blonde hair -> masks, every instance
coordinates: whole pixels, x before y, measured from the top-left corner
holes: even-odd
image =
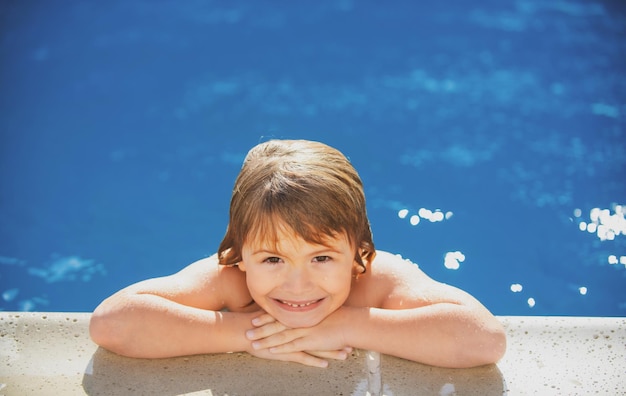
[[[241,253],[243,244],[250,238],[261,238],[275,244],[277,240],[277,226],[286,226],[308,243],[323,244],[331,237],[345,233],[350,243],[357,248],[355,259],[362,274],[366,268],[364,261],[369,262],[374,259],[375,251],[366,208],[362,182],[358,174],[347,158],[339,151],[322,143],[302,140],[272,140],[256,146],[250,150],[235,183],[230,204],[230,216],[228,228],[218,250],[219,263],[225,265],[235,265],[242,260]]]

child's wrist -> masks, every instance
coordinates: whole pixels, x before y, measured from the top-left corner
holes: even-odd
[[[355,343],[358,338],[358,334],[362,331],[362,327],[364,323],[361,319],[362,317],[362,308],[345,306],[341,308],[340,319],[340,325],[342,341],[343,345],[351,348],[355,347]]]

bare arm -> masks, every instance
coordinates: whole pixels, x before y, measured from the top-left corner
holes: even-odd
[[[93,313],[90,324],[90,333],[93,340],[98,344],[116,353],[133,357],[151,358],[246,350],[249,343],[244,336],[245,330],[251,327],[252,313],[220,312],[226,305],[218,281],[221,276],[215,257],[211,257],[192,264],[174,275],[146,280],[125,288],[102,302]]]
[[[273,354],[266,350],[255,350],[244,334],[254,327],[251,320],[265,313],[254,305],[250,305],[251,299],[242,274],[238,269],[218,266],[215,255],[190,265],[174,275],[146,280],[130,286],[116,293],[101,303],[93,313],[90,323],[90,335],[97,344],[121,355],[140,358],[157,358],[212,353],[246,351],[257,357],[296,362],[311,366],[326,367],[328,359],[345,359],[347,355],[345,350],[307,352],[297,351],[281,354]],[[224,312],[224,307],[230,311]]]
[[[347,327],[347,339],[356,347],[375,350],[392,355],[433,365],[449,367],[468,367],[494,363],[503,356],[506,346],[505,332],[502,325],[481,303],[469,294],[455,287],[434,281],[420,270],[417,266],[406,262],[397,256],[381,253],[381,259],[385,261],[393,276],[390,280],[391,292],[384,298],[381,308],[357,308],[349,310],[346,314],[346,319],[356,324]]]
[[[350,308],[344,313],[346,322],[351,324],[345,327],[346,342],[355,347],[376,351],[436,366],[457,368],[478,366],[497,362],[503,356],[506,346],[505,334],[501,324],[490,314],[475,306],[453,303],[437,303],[421,307],[406,309]]]

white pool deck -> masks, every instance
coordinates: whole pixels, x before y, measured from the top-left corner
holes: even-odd
[[[355,351],[347,361],[332,362],[327,369],[310,368],[298,364],[262,360],[243,353],[195,356],[180,358],[147,360],[124,358],[97,347],[88,337],[89,313],[48,313],[0,312],[0,395],[261,395],[362,395],[369,394],[404,395],[626,395],[626,318],[550,317],[499,317],[508,331],[508,347],[506,355],[498,364],[470,369],[442,369],[365,351]]]

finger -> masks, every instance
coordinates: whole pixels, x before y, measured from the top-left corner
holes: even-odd
[[[344,349],[341,350],[333,351],[307,351],[305,352],[309,354],[320,358],[328,359],[341,360],[346,360],[349,356],[351,354]]]
[[[253,349],[258,350],[262,349],[281,348],[275,351],[278,353],[288,353],[301,352],[307,348],[298,347],[298,331],[291,329],[287,329],[265,337],[261,337],[253,340],[251,344]]]
[[[275,318],[274,318],[270,315],[266,313],[265,313],[252,319],[252,324],[256,327],[264,326],[265,325],[271,323],[276,322]]]
[[[257,357],[271,360],[286,361],[298,363],[314,367],[321,367],[323,368],[328,366],[328,361],[305,352],[298,352],[282,354],[274,354],[265,349],[266,350],[251,351],[252,355]]]
[[[324,368],[328,367],[328,361],[306,353],[302,353],[302,359],[300,363],[305,365],[315,367]]]
[[[315,367],[324,368],[328,367],[328,361],[324,359],[318,357],[304,352],[294,352],[296,353],[282,354],[271,354],[275,356],[280,360],[295,362],[308,366]]]
[[[272,339],[268,339],[267,342],[261,341],[265,347],[269,349],[273,353],[289,353],[303,351],[320,357],[341,360],[345,360],[352,352],[352,347],[345,347],[341,349],[333,350],[335,349],[325,350],[311,349],[313,346],[308,342],[306,338],[297,336],[297,329],[281,333],[281,335],[296,335],[292,341],[281,340],[280,342]],[[276,345],[271,345],[275,342],[279,343]]]
[[[250,340],[261,340],[265,339],[265,342],[260,347],[254,349],[266,348],[280,344],[291,340],[293,338],[287,338],[287,334],[284,332],[290,330],[279,322],[274,322],[246,331],[246,337]]]

